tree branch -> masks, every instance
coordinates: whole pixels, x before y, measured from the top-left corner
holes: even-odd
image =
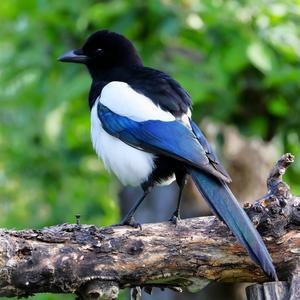
[[[201,290],[210,280],[233,282],[264,282],[268,280],[259,268],[253,264],[245,251],[236,241],[225,225],[213,216],[182,220],[175,226],[169,222],[143,225],[143,230],[126,227],[114,227],[100,228],[93,225],[64,224],[38,230],[24,230],[20,231],[0,229],[0,296],[25,296],[41,292],[77,293],[80,299],[116,299],[120,288],[141,286],[150,292],[152,287],[171,288],[177,290],[181,287],[185,287],[192,291]],[[260,232],[264,234],[266,243],[275,263],[280,279],[285,280],[296,270],[300,254],[300,198],[292,195],[288,185],[281,180],[286,169],[293,161],[292,154],[285,154],[277,163],[271,172],[267,181],[268,193],[253,205],[248,203],[245,208],[248,214]]]

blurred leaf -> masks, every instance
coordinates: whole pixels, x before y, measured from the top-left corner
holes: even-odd
[[[274,115],[279,116],[284,116],[288,114],[290,109],[288,104],[285,99],[281,97],[276,97],[278,98],[270,99],[268,106],[269,111]]]
[[[247,53],[248,56],[252,64],[256,67],[261,71],[264,72],[268,72],[272,70],[272,64],[271,53],[267,48],[266,46],[258,42],[254,42],[248,46]]]

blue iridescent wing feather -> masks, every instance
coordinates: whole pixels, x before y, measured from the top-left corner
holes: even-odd
[[[181,122],[177,121],[165,122],[157,120],[152,120],[140,122],[134,121],[129,118],[116,114],[100,103],[98,105],[98,116],[104,129],[110,134],[118,138],[131,146],[157,154],[163,154],[181,161],[212,174],[226,181],[229,181],[225,174],[221,172],[212,165],[205,150],[194,133]]]

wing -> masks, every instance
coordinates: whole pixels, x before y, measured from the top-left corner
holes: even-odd
[[[136,148],[156,154],[162,154],[173,158],[210,173],[227,182],[230,181],[229,177],[214,166],[211,162],[204,147],[202,146],[194,132],[188,128],[181,122],[176,120],[167,122],[156,120],[151,120],[139,122],[133,120],[127,117],[119,115],[115,113],[102,104],[98,102],[97,113],[103,127],[109,134]]]
[[[176,117],[180,116],[184,113],[186,113],[191,106],[191,97],[179,83],[164,72],[154,69],[146,67],[138,67],[133,69],[135,76],[131,76],[126,80],[131,87],[136,91],[139,92],[149,98],[157,105],[162,109],[166,111],[170,112]]]
[[[210,162],[214,167],[217,170],[225,176],[226,176],[228,180],[226,181],[230,182],[232,181],[229,175],[223,166],[218,159],[211,146],[206,139],[204,135],[196,124],[191,120],[190,119],[190,124],[194,133],[196,136],[198,140],[204,149],[206,153],[206,155]]]

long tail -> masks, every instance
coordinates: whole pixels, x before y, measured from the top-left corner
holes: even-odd
[[[269,253],[262,239],[246,214],[239,204],[227,185],[219,179],[211,175],[189,167],[189,172],[199,191],[219,218],[224,221],[240,242],[247,250],[250,256],[264,271],[268,276],[274,280],[277,280],[277,275]]]

